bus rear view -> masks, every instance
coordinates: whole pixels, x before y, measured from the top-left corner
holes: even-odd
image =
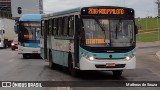
[[[30,55],[40,54],[40,49],[39,45],[40,41],[40,27],[41,15],[39,14],[25,14],[21,16],[18,23],[19,28],[18,31],[18,38],[19,42],[18,49],[18,53],[23,55],[23,58],[27,58]]]

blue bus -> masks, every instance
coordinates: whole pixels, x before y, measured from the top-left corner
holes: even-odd
[[[128,69],[136,69],[136,59],[135,54],[136,42],[137,26],[135,25],[134,10],[131,8],[122,7],[108,6],[94,6],[92,7],[85,7],[73,9],[55,13],[48,14],[42,16],[41,27],[41,40],[40,38],[41,57],[49,62],[50,68],[54,68],[56,64],[58,64],[67,67],[73,76],[77,75],[77,71],[82,70],[105,70],[112,71],[114,76],[121,76],[123,70]]]
[[[34,54],[40,54],[40,45],[39,47],[40,43],[39,45],[40,41],[40,31],[41,15],[39,14],[25,14],[21,16],[16,24],[18,27],[17,26],[18,32],[18,39],[19,43],[18,48],[18,53],[23,55],[23,58],[29,58],[27,57]]]

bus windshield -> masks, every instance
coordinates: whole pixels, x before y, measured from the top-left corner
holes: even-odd
[[[21,37],[22,37],[24,41],[36,41],[40,40],[40,23],[21,23],[20,30]]]
[[[87,18],[83,19],[83,28],[84,36],[82,41],[82,45],[83,44],[87,46],[94,47],[128,47],[133,46],[134,42],[134,21],[132,20],[113,19],[100,19],[94,18],[86,19]]]

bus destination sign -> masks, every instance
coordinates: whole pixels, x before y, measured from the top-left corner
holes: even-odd
[[[83,14],[94,15],[121,15],[125,14],[125,10],[121,8],[85,8],[87,9],[83,9]]]

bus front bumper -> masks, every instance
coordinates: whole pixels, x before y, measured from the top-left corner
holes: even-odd
[[[40,54],[40,48],[30,47],[25,47],[18,45],[18,54]]]
[[[135,69],[136,67],[136,60],[135,55],[133,58],[128,61],[126,60],[121,59],[119,60],[97,60],[91,61],[87,59],[84,57],[83,56],[80,60],[80,65],[79,69],[82,70],[118,70],[131,69]],[[112,65],[113,64],[116,66],[109,66],[107,65]]]

